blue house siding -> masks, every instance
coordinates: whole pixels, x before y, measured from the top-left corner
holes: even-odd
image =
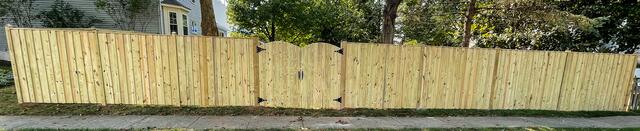
[[[190,11],[188,15],[189,19],[189,26],[190,34],[193,35],[201,35],[201,19],[202,21],[201,14],[200,5],[199,0],[178,0],[179,2],[185,6],[190,9]]]
[[[97,9],[95,5],[95,0],[62,0],[71,4],[75,8],[80,10],[84,12],[85,16],[92,16],[102,21],[103,22],[93,25],[97,28],[112,29],[117,29],[116,23],[114,21],[105,11]],[[160,33],[160,24],[159,20],[160,14],[155,8],[154,11],[150,12],[151,15],[147,18],[141,18],[137,21],[147,21],[144,30],[138,29],[136,31],[151,33]],[[56,1],[52,0],[35,0],[34,3],[36,11],[34,12],[39,12],[43,11],[50,10],[51,5]],[[35,27],[41,27],[42,23],[38,20],[35,20],[34,23]],[[142,25],[136,25],[139,27]]]
[[[74,7],[84,12],[86,16],[93,16],[99,20],[103,21],[94,25],[95,28],[113,29],[117,29],[115,22],[105,11],[100,10],[95,7],[95,0],[62,0],[69,3]],[[201,20],[202,20],[199,0],[176,0],[190,9],[188,16],[190,35],[201,35]],[[139,20],[147,20],[148,22],[144,24],[145,27],[143,31],[137,30],[138,31],[150,33],[161,34],[165,32],[163,27],[162,14],[160,3],[163,0],[158,0],[158,4],[155,10],[151,14],[149,18],[142,18]],[[216,17],[216,21],[219,31],[227,35],[229,34],[230,28],[227,22],[226,10],[227,4],[226,0],[212,0],[214,10]],[[9,56],[6,56],[8,49],[6,38],[4,31],[4,25],[0,25],[0,60],[8,60]],[[49,10],[54,1],[55,0],[34,0],[34,12],[38,13],[42,11]],[[34,20],[34,27],[42,27],[42,22],[39,20]]]

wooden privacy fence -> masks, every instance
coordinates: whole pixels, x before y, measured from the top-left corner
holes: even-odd
[[[532,109],[555,110],[597,110],[620,111],[628,110],[636,57],[635,55],[489,49],[477,49],[442,47],[355,43],[343,42],[340,47],[322,43],[316,43],[302,47],[283,42],[274,42],[260,45],[256,39],[225,38],[193,36],[159,35],[103,30],[78,30],[15,28],[6,28],[11,54],[19,103],[84,103],[195,106],[258,106],[304,108],[429,108],[452,109]]]
[[[49,103],[92,103],[115,104],[140,104],[157,105],[238,106],[255,105],[256,78],[254,74],[256,67],[255,60],[256,41],[252,39],[237,39],[183,36],[166,36],[134,33],[93,30],[61,30],[39,29],[14,29],[6,29],[10,35],[9,40],[11,44],[12,58],[20,102]]]

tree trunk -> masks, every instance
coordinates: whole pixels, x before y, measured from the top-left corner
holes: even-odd
[[[207,36],[218,36],[219,33],[218,32],[217,26],[213,9],[212,0],[200,0],[201,11],[202,17],[202,21],[201,25],[202,29],[202,35]]]
[[[270,43],[271,42],[276,41],[276,29],[275,24],[273,20],[273,19],[272,17],[271,25],[270,29],[271,29],[270,33],[268,37]]]
[[[465,18],[464,31],[463,42],[461,43],[461,47],[470,47],[470,45],[469,45],[472,34],[471,30],[471,26],[473,23],[473,16],[475,16],[476,12],[476,6],[475,8],[476,2],[476,0],[470,0],[467,12]]]
[[[395,27],[395,20],[397,16],[397,12],[399,4],[403,1],[401,0],[386,0],[385,7],[383,13],[383,26],[382,43],[391,44],[393,44],[394,33]]]

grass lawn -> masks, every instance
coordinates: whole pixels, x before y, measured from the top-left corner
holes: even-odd
[[[429,116],[433,117],[442,116],[522,116],[567,117],[588,117],[619,116],[640,115],[640,112],[620,112],[598,111],[572,111],[570,112],[564,111],[526,110],[485,110],[463,109],[389,109],[385,110],[379,109],[345,109],[341,110],[325,109],[320,110],[304,109],[280,108],[254,107],[184,107],[158,106],[111,105],[101,106],[94,104],[18,104],[15,92],[13,85],[8,87],[0,87],[0,115],[226,115],[230,116],[243,115],[276,116],[419,116],[424,117]]]

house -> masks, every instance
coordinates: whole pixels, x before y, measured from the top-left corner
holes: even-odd
[[[159,34],[170,34],[174,32],[179,35],[201,35],[201,21],[200,4],[199,0],[158,0],[156,4],[157,6],[157,11],[149,12],[150,15],[145,18],[138,19],[141,21],[145,21],[136,26],[136,31]],[[116,23],[114,21],[105,11],[98,9],[95,5],[95,0],[62,0],[70,4],[75,8],[84,12],[85,16],[93,16],[97,19],[101,20],[103,22],[94,24],[94,28],[117,29]],[[216,17],[216,21],[219,31],[222,36],[227,36],[230,28],[226,22],[226,0],[212,0],[214,5],[214,10]],[[0,26],[0,48],[0,60],[5,60],[9,61],[8,49],[4,32],[4,26]],[[43,11],[50,10],[51,5],[56,1],[52,0],[33,0],[34,8],[36,13]],[[33,20],[35,27],[41,27],[42,23],[38,20]]]
[[[227,4],[228,6],[227,0],[213,0],[212,5],[213,3],[214,12],[216,19],[216,21],[217,27],[220,33],[221,33],[220,36],[229,36],[229,34],[231,31],[229,24],[227,21],[228,20],[227,11]]]
[[[201,16],[200,5],[198,0],[162,0],[160,6],[161,10],[160,14],[161,20],[160,27],[162,28],[160,34],[170,34],[171,32],[175,32],[180,35],[201,35]],[[220,32],[220,36],[227,36],[229,29],[228,25],[226,22],[226,0],[213,0],[214,8],[214,12],[216,16],[216,21],[219,33]]]

